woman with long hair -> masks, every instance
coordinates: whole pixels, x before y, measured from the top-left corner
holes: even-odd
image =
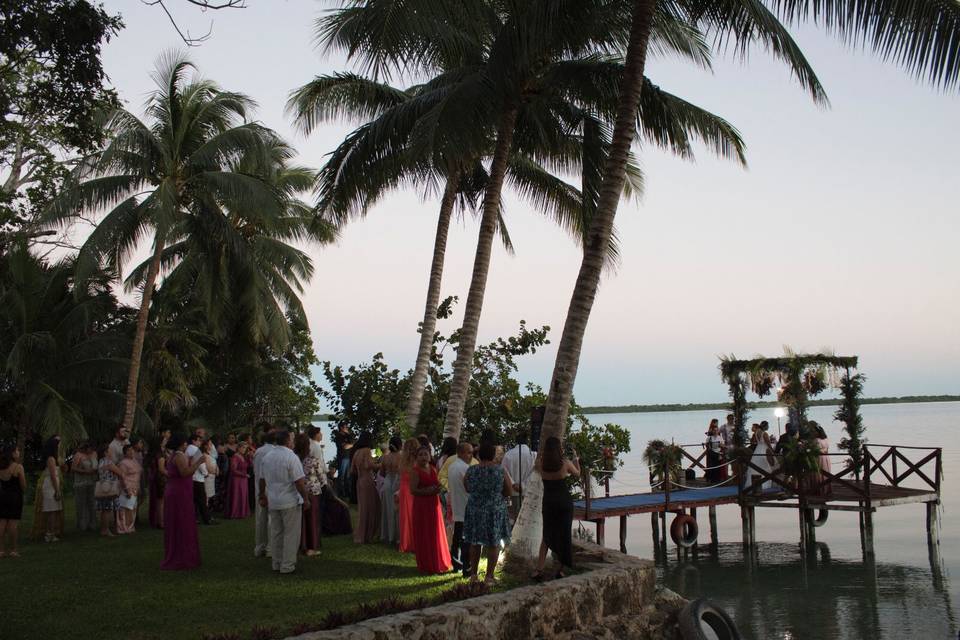
[[[144,465],[147,478],[149,497],[148,520],[151,527],[163,529],[163,509],[164,493],[166,482],[167,444],[172,432],[166,428],[158,437],[153,439],[149,444],[148,450]]]
[[[468,496],[464,512],[463,541],[472,545],[470,551],[470,572],[472,580],[477,581],[481,546],[487,549],[487,568],[484,582],[488,585],[493,585],[501,545],[510,542],[510,531],[506,503],[504,499],[512,495],[512,482],[502,466],[495,462],[496,446],[491,439],[482,439],[478,454],[480,464],[471,467],[466,471],[463,481]]]
[[[73,474],[73,489],[75,501],[77,526],[78,531],[97,531],[97,520],[95,508],[95,486],[97,478],[97,472],[98,460],[95,449],[90,441],[81,442],[73,457],[70,468]]]
[[[820,473],[817,474],[819,478],[818,484],[826,478],[822,472],[832,473],[832,467],[829,452],[830,443],[824,428],[814,421],[810,421],[809,426],[815,441],[820,451],[819,462]],[[820,494],[825,497],[832,496],[832,490],[831,483],[828,483],[819,488]]]
[[[300,552],[307,556],[313,556],[320,553],[322,524],[322,495],[325,477],[321,461],[311,454],[311,439],[307,433],[300,433],[294,439],[294,452],[300,460],[303,466],[305,486],[307,497],[310,502],[309,509],[303,512],[301,523]]]
[[[707,437],[704,443],[706,451],[706,466],[705,477],[708,482],[712,484],[720,481],[726,478],[724,460],[724,446],[723,439],[720,433],[718,419],[712,419],[709,424],[708,430],[705,434]]]
[[[572,567],[572,539],[573,501],[567,485],[568,476],[580,477],[580,463],[574,451],[571,459],[565,459],[560,440],[555,437],[549,437],[544,443],[543,451],[538,456],[535,463],[535,470],[540,473],[543,483],[542,517],[543,521],[543,535],[539,551],[537,569],[533,577],[538,580],[542,578],[548,549],[553,552],[562,565],[555,575],[559,578],[564,577],[563,566]]]
[[[413,498],[412,520],[413,526],[414,549],[418,570],[426,574],[436,574],[448,572],[452,565],[439,498],[440,486],[436,469],[431,463],[430,449],[422,445],[417,452],[414,466],[409,472],[409,488]]]
[[[0,557],[8,556],[16,558],[20,556],[17,550],[19,522],[21,518],[26,487],[25,473],[23,467],[19,462],[20,458],[19,451],[15,446],[7,446],[0,450]]]
[[[111,527],[116,524],[116,518],[120,488],[119,481],[121,470],[113,461],[109,453],[109,444],[105,443],[98,447],[98,479],[95,491],[95,508],[98,514],[101,536],[108,537],[114,537]]]
[[[117,514],[117,534],[129,534],[135,532],[135,518],[138,508],[138,500],[140,488],[140,483],[143,471],[142,466],[137,459],[137,453],[133,445],[127,444],[122,448],[123,458],[118,465],[120,472],[120,492],[117,503],[118,507]]]
[[[160,569],[165,570],[188,570],[200,566],[200,556],[198,532],[193,492],[193,475],[201,465],[206,463],[205,456],[197,454],[192,461],[185,453],[188,443],[185,437],[180,434],[172,434],[168,442],[167,482],[164,495],[164,557]]]
[[[248,453],[250,448],[246,442],[241,442],[235,452],[229,456],[229,480],[226,493],[227,499],[224,510],[225,519],[244,519],[250,515],[248,489],[249,491],[248,477],[250,465]]]
[[[388,443],[388,451],[381,458],[380,468],[383,479],[380,520],[381,524],[381,543],[396,544],[398,535],[397,508],[394,497],[399,487],[399,472],[400,452],[404,442],[397,436],[392,436]]]
[[[417,453],[421,446],[420,442],[415,438],[410,438],[404,442],[399,459],[399,487],[396,494],[398,518],[399,540],[398,547],[400,552],[414,552],[413,527],[413,497],[410,491],[410,474],[416,463]]]
[[[33,528],[33,539],[39,539],[42,533],[45,542],[57,542],[63,531],[63,502],[62,498],[63,478],[61,471],[60,448],[61,438],[55,434],[45,442],[43,449],[44,469],[38,481],[35,505],[35,520]]]
[[[379,465],[372,456],[372,436],[368,431],[360,434],[353,449],[351,468],[351,473],[356,476],[356,490],[358,502],[358,522],[353,533],[354,543],[361,544],[375,542],[380,532],[380,504],[374,475],[379,469]]]

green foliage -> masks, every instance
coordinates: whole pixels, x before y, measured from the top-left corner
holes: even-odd
[[[820,468],[820,459],[821,451],[815,438],[800,439],[785,438],[783,447],[784,467],[786,474],[797,478],[801,478],[808,474],[818,472]]]
[[[372,433],[378,444],[396,433],[404,437],[411,436],[406,427],[403,408],[410,376],[401,376],[399,369],[392,369],[384,362],[383,353],[376,353],[370,362],[344,368],[327,361],[322,362],[322,372],[328,386],[320,388],[320,394],[334,413],[337,421],[345,420],[356,433],[367,431]]]
[[[848,369],[840,380],[840,388],[843,396],[842,402],[834,414],[834,419],[843,423],[847,435],[839,441],[838,447],[849,453],[852,466],[859,467],[863,460],[863,445],[867,440],[863,437],[865,429],[860,411],[860,398],[866,378],[863,374],[852,374]]]
[[[126,375],[129,340],[122,327],[130,312],[119,306],[110,288],[108,278],[101,274],[82,288],[75,286],[74,264],[68,262],[52,265],[34,256],[22,244],[0,257],[0,410],[0,422],[13,426],[20,441],[34,434],[44,437],[59,433],[68,442],[111,431],[122,404],[122,385]]]
[[[607,471],[612,473],[595,475],[597,482],[602,481],[608,474],[611,478],[618,469],[624,465],[622,456],[630,451],[630,435],[627,429],[614,423],[594,424],[581,412],[576,402],[572,401],[568,421],[570,426],[566,440],[576,451],[581,460],[581,465],[585,465],[596,471]],[[573,487],[582,492],[583,478],[572,482]]]
[[[682,475],[682,448],[678,446],[659,439],[649,441],[643,455],[643,460],[649,468],[651,483],[661,483],[669,475],[671,482],[680,482]]]
[[[0,0],[0,164],[6,171],[0,187],[0,248],[6,235],[32,237],[23,227],[31,223],[59,189],[69,173],[65,160],[89,151],[102,140],[103,130],[97,115],[118,105],[116,95],[107,85],[100,58],[101,48],[122,26],[119,17],[108,15],[101,6],[81,0]]]

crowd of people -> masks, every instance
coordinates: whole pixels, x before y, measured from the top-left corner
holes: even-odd
[[[824,428],[814,421],[805,421],[800,425],[787,421],[783,435],[778,437],[770,433],[768,421],[752,424],[748,447],[750,451],[750,461],[757,469],[750,468],[742,480],[747,486],[759,481],[761,490],[773,488],[773,482],[765,477],[783,466],[784,455],[791,448],[800,443],[820,451],[816,460],[819,467],[803,477],[807,487],[823,495],[829,495],[830,484],[822,482],[824,472],[831,474],[830,443]],[[718,419],[712,419],[705,435],[706,465],[705,478],[710,483],[722,483],[729,479],[728,465],[730,458],[727,451],[734,448],[735,415],[729,414],[724,425],[720,427]]]
[[[146,502],[147,525],[163,530],[164,550],[161,569],[188,570],[200,566],[200,528],[219,524],[218,519],[253,519],[255,557],[269,556],[273,571],[283,574],[294,572],[299,558],[320,555],[323,536],[352,534],[355,544],[383,543],[415,556],[418,569],[426,575],[454,571],[477,581],[480,558],[488,559],[484,581],[492,584],[501,551],[510,541],[511,529],[534,470],[542,476],[544,532],[535,579],[542,578],[548,550],[553,551],[563,568],[572,566],[571,539],[573,504],[566,478],[580,475],[579,462],[565,457],[559,439],[548,438],[540,456],[533,452],[522,432],[508,451],[497,442],[493,431],[487,431],[474,443],[446,438],[437,452],[426,434],[405,440],[395,436],[379,446],[366,431],[356,437],[345,422],[335,429],[336,455],[325,460],[322,430],[314,426],[299,433],[265,424],[258,425],[258,443],[251,434],[231,433],[222,440],[201,428],[184,435],[165,430],[148,444],[120,426],[111,441],[98,446],[84,441],[64,460],[60,437],[51,437],[43,447],[44,468],[37,482],[33,537],[53,544],[63,535],[64,477],[71,473],[78,531],[97,531],[106,538],[136,533],[142,502]],[[0,556],[18,556],[17,539],[27,479],[16,448],[0,450]],[[356,504],[356,519],[352,520],[348,501]]]

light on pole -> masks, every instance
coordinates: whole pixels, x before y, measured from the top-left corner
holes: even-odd
[[[786,410],[782,407],[777,407],[774,409],[774,413],[777,419],[778,427],[778,439],[781,434],[781,429],[780,422],[781,418],[786,415]]]

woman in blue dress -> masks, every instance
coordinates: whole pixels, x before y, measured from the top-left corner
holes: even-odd
[[[496,446],[490,441],[480,444],[478,455],[481,464],[469,468],[464,477],[464,485],[468,495],[464,514],[463,541],[472,545],[470,552],[470,570],[473,582],[478,579],[477,573],[482,545],[487,549],[487,569],[484,582],[488,585],[492,585],[501,545],[509,542],[510,532],[505,497],[509,497],[512,493],[511,481],[503,468],[495,463]]]

